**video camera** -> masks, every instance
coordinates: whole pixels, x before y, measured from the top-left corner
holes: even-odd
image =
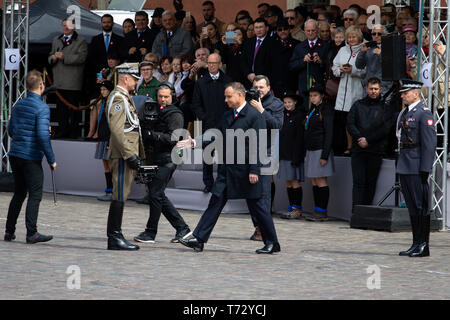
[[[158,103],[154,101],[146,101],[144,107],[142,114],[141,124],[144,129],[150,129],[154,126],[158,119]]]
[[[246,91],[246,93],[245,98],[248,102],[252,100],[258,101],[260,97],[260,91],[254,88],[250,88],[250,89]]]
[[[135,180],[136,184],[147,184],[151,182],[153,177],[155,176],[158,171],[158,166],[154,165],[150,165],[146,166],[140,166],[136,173]]]

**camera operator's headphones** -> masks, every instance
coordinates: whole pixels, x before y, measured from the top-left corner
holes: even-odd
[[[158,84],[156,91],[156,94],[158,94],[158,92],[162,87],[166,87],[162,89],[164,89],[168,87],[171,91],[172,100],[172,104],[175,104],[176,102],[176,92],[174,87],[171,82],[165,81]]]

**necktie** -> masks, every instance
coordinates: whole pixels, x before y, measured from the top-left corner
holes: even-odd
[[[109,34],[105,34],[105,45],[106,51],[108,51],[109,45],[109,39],[110,35]]]
[[[138,39],[141,37],[141,33],[138,29],[137,31]]]
[[[237,118],[239,112],[236,110],[234,110],[234,118]]]
[[[68,40],[68,36],[64,36],[64,41],[66,44]]]
[[[262,43],[261,39],[258,39],[257,42],[255,49],[253,60],[253,64],[252,68],[254,72],[254,67],[256,56],[258,52],[261,45],[261,41]]]
[[[312,40],[310,43],[310,47],[313,48],[314,48],[314,43]]]

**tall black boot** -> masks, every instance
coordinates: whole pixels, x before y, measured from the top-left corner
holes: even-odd
[[[129,243],[123,236],[121,230],[122,218],[123,216],[124,202],[115,200],[113,200],[110,205],[107,226],[108,246],[108,250],[138,250],[139,246]]]
[[[430,255],[429,251],[429,247],[428,240],[429,242],[430,224],[430,215],[422,216],[423,215],[419,216],[420,228],[420,236],[419,238],[420,242],[417,246],[409,255],[411,257],[425,257]]]
[[[413,242],[411,246],[408,250],[404,251],[402,251],[398,254],[401,256],[409,256],[410,253],[413,252],[420,243],[420,237],[419,220],[419,216],[414,216],[410,215],[411,227],[412,228]]]

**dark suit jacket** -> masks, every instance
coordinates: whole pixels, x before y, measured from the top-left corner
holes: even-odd
[[[225,85],[233,81],[221,71],[220,73],[219,79],[214,81],[208,72],[195,83],[191,108],[194,113],[202,122],[202,128],[205,130],[211,128],[215,128],[221,119],[224,112],[228,110],[224,97]]]
[[[122,57],[125,61],[132,62],[141,62],[144,58],[141,54],[139,48],[146,48],[149,54],[152,50],[153,42],[154,42],[156,35],[151,29],[147,27],[141,34],[141,36],[139,39],[138,36],[137,29],[133,30],[126,34],[124,41],[124,44],[122,50]],[[130,48],[136,47],[137,51],[132,55],[128,54]]]
[[[280,39],[274,40],[271,52],[271,73],[270,82],[275,96],[281,99],[286,91],[296,91],[298,87],[297,83],[298,79],[298,73],[289,71],[289,62],[295,48],[300,42],[292,38],[288,38],[284,44]]]
[[[124,38],[114,33],[111,34],[110,43],[109,42],[108,53],[106,50],[103,33],[93,37],[89,46],[89,54],[88,58],[90,70],[93,74],[101,71],[101,69],[108,67],[107,60],[107,54],[113,52],[120,56],[120,49]]]
[[[309,75],[315,80],[315,84],[318,85],[324,86],[324,82],[326,67],[326,61],[328,49],[328,44],[324,42],[320,39],[318,39],[314,48],[310,48],[308,40],[303,41],[295,47],[294,51],[290,60],[289,67],[290,71],[298,72],[298,89],[300,94],[304,95],[307,89],[307,64],[304,60],[305,55],[309,53],[309,54],[313,55],[314,52],[317,52],[322,62],[321,64],[313,63],[309,63]]]
[[[256,37],[250,39],[245,42],[243,46],[243,52],[241,56],[241,68],[244,75],[246,79],[249,74],[254,73],[257,75],[264,75],[270,78],[271,72],[270,63],[271,55],[270,55],[272,44],[273,39],[267,35],[261,45],[255,58],[254,69],[252,71],[254,53],[257,41]],[[245,84],[247,87],[251,84],[247,79]]]
[[[260,129],[266,129],[266,122],[262,114],[255,110],[252,106],[247,103],[236,118],[234,115],[234,110],[230,109],[224,113],[218,127],[223,136],[223,155],[222,164],[219,164],[217,178],[213,186],[212,193],[218,197],[225,191],[227,199],[259,199],[262,195],[262,187],[261,180],[254,184],[249,183],[249,173],[260,175],[260,171],[261,165],[259,157],[259,142],[252,141],[249,139],[244,139],[244,146],[235,136],[233,140],[234,144],[227,143],[226,136],[226,130],[231,129],[236,130],[241,129],[245,132],[250,129],[255,130],[257,140],[258,138]],[[243,148],[245,155],[245,164],[238,164],[237,157],[238,150]],[[226,158],[232,146],[234,150],[234,156],[233,163],[227,164]],[[203,141],[203,146],[208,145],[209,141]],[[252,161],[252,156],[256,156],[255,161]],[[195,139],[199,143],[199,137]],[[250,146],[255,149],[251,150]]]

